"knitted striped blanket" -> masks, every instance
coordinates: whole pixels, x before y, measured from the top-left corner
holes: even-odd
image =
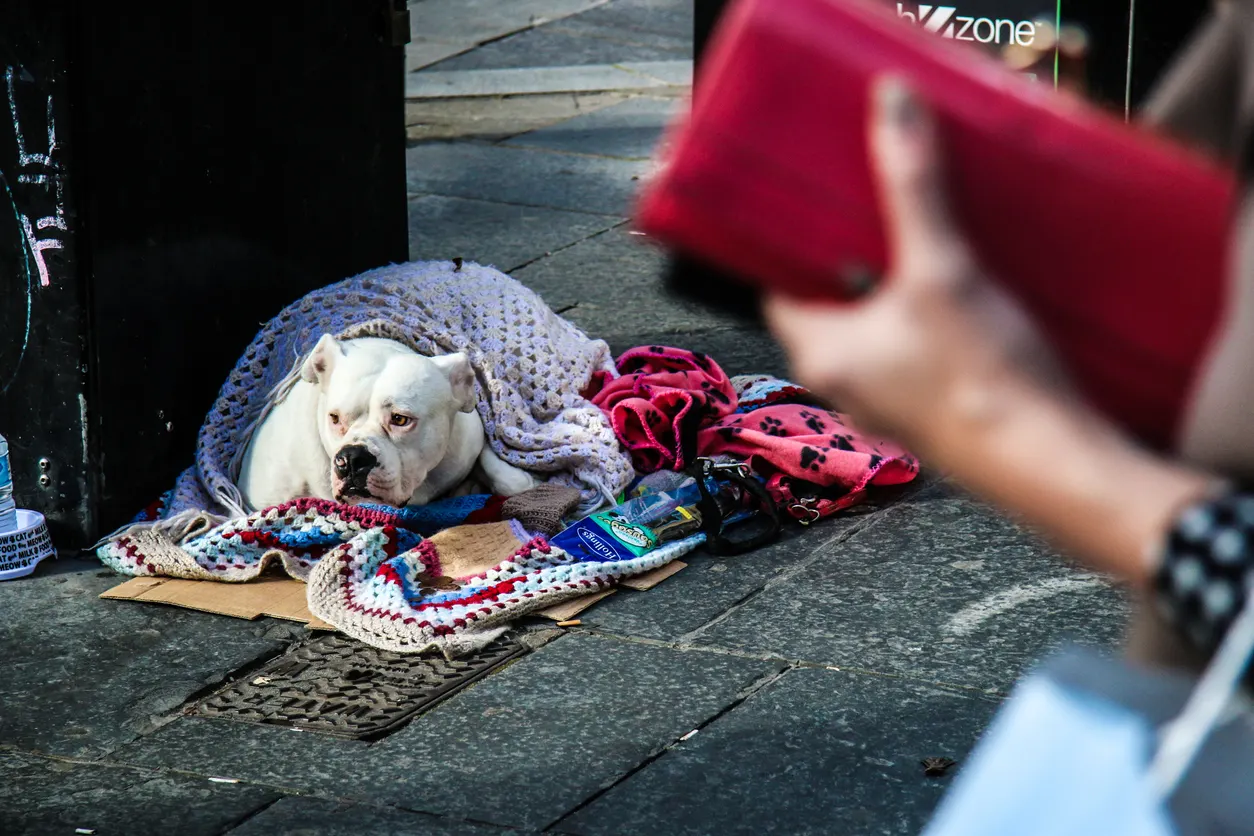
[[[229,376],[200,430],[195,465],[183,473],[158,518],[139,523],[175,544],[196,532],[251,513],[236,483],[248,439],[269,410],[299,379],[299,364],[325,332],[343,339],[371,336],[394,339],[427,356],[466,352],[475,371],[478,408],[490,446],[502,459],[550,483],[578,488],[581,512],[588,513],[622,491],[635,476],[630,459],[602,412],[581,395],[594,374],[618,376],[606,342],[592,339],[555,313],[532,291],[498,270],[468,262],[412,262],[382,267],[313,292],[287,307],[260,330]],[[112,536],[134,532],[134,524]]]
[[[99,559],[120,573],[238,582],[254,579],[273,563],[307,583],[307,601],[312,614],[369,645],[400,652],[419,652],[436,649],[450,659],[483,647],[520,616],[615,584],[618,579],[655,569],[700,545],[704,534],[669,543],[643,556],[625,560],[577,560],[525,525],[526,513],[510,509],[527,507],[526,494],[508,499],[483,496],[458,497],[419,507],[348,506],[318,499],[301,499],[240,518],[193,535],[178,546],[142,527],[99,548]],[[553,504],[551,487],[541,485],[530,505]],[[578,498],[573,490],[562,504],[568,510]]]

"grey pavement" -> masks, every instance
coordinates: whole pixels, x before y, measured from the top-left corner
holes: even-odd
[[[1073,570],[1022,529],[929,475],[920,484],[813,527],[790,526],[779,543],[734,559],[694,553],[683,571],[648,592],[621,591],[580,615],[581,625],[564,630],[525,622],[536,649],[373,744],[188,715],[190,702],[271,659],[308,635],[302,626],[268,619],[255,622],[95,597],[119,580],[91,560],[59,559],[27,580],[0,585],[0,610],[6,630],[0,653],[0,834],[70,834],[468,834],[539,832],[582,834],[916,834],[953,778],[925,777],[920,759],[944,756],[962,762],[1018,675],[1064,641],[1109,648],[1117,641],[1125,602],[1105,580]],[[786,373],[783,356],[768,337],[664,296],[657,283],[663,257],[629,227],[630,204],[666,120],[683,106],[684,88],[615,88],[409,100],[410,257],[474,259],[509,271],[580,327],[620,351],[638,344],[666,343],[707,352],[730,372]],[[566,68],[546,79],[574,77],[572,69],[691,57],[691,3],[684,0],[412,0],[416,40],[410,51],[411,76],[489,71]]]

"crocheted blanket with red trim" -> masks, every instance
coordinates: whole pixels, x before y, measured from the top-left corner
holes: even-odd
[[[704,534],[669,543],[641,557],[624,560],[580,560],[526,531],[518,521],[501,521],[502,497],[458,497],[419,507],[348,506],[318,499],[301,499],[248,515],[190,536],[177,546],[142,527],[103,546],[96,552],[102,561],[120,573],[240,582],[258,577],[271,563],[279,563],[290,576],[306,581],[310,613],[371,646],[401,652],[420,652],[436,648],[449,659],[479,649],[503,632],[509,622],[523,615],[614,585],[619,579],[652,570],[699,546]],[[159,515],[160,506],[147,511]]]

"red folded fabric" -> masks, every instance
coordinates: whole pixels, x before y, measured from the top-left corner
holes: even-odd
[[[621,443],[629,450],[638,473],[684,469],[695,456],[728,456],[747,463],[764,480],[773,499],[798,519],[813,520],[858,503],[870,485],[896,485],[911,482],[920,470],[917,461],[899,446],[858,433],[842,415],[803,403],[810,393],[788,382],[763,376],[745,376],[731,380],[709,356],[681,349],[657,345],[633,348],[617,359],[621,377],[597,376],[585,394],[607,414]]]
[[[603,375],[595,379],[585,395],[607,415],[619,439],[631,453],[635,469],[642,474],[662,470],[681,470],[690,463],[686,460],[695,450],[697,435],[701,428],[732,413],[737,404],[735,388],[720,366],[706,355],[681,349],[655,345],[630,349],[618,358],[617,363],[621,376],[615,380]]]

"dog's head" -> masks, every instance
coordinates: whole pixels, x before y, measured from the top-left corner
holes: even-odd
[[[318,432],[331,464],[331,481],[335,497],[342,502],[358,503],[369,502],[403,506],[426,479],[429,472],[446,457],[455,414],[475,411],[474,373],[465,353],[426,358],[393,341],[373,338],[342,343],[325,334],[303,364],[302,379],[319,387]]]

